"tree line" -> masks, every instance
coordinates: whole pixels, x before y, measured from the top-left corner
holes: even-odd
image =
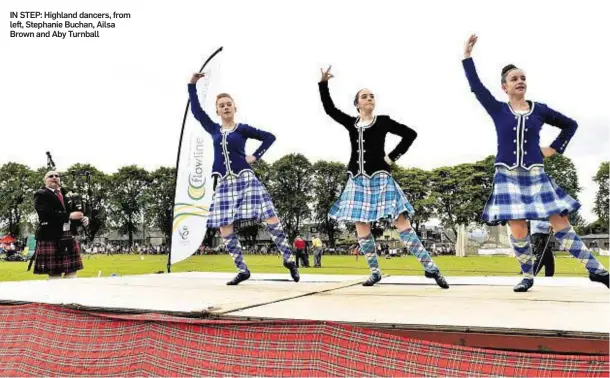
[[[162,167],[151,172],[135,165],[120,167],[117,172],[108,174],[89,164],[74,164],[66,170],[62,177],[62,185],[84,195],[90,190],[93,212],[87,237],[90,241],[98,235],[114,230],[129,237],[129,244],[133,245],[133,235],[140,223],[159,229],[166,237],[170,238],[172,226],[172,214],[169,210],[174,196],[175,167]],[[324,161],[310,162],[303,154],[288,154],[272,163],[261,160],[253,165],[255,172],[270,193],[288,236],[292,241],[305,223],[315,223],[321,231],[329,237],[329,244],[333,246],[341,230],[336,222],[328,218],[327,214],[342,192],[347,179],[346,165],[339,162]],[[438,218],[443,226],[457,233],[458,225],[480,223],[480,214],[492,191],[494,170],[494,155],[478,161],[426,170],[393,165],[392,173],[416,211],[412,221],[413,226],[418,232],[421,225],[433,218]],[[0,231],[19,237],[27,224],[32,231],[37,221],[33,205],[33,192],[43,187],[43,179],[46,167],[34,169],[20,163],[10,162],[0,167]],[[571,215],[571,222],[584,233],[597,233],[608,232],[609,185],[609,162],[602,162],[593,180],[598,186],[593,210],[599,219],[588,225],[578,213]],[[545,160],[545,171],[573,197],[577,198],[582,189],[579,185],[576,170],[571,160],[562,154]],[[254,243],[262,225],[255,224],[238,230],[249,243]],[[88,171],[91,175],[90,189],[82,177],[69,175],[79,171]],[[380,235],[388,224],[373,224],[373,234]],[[348,230],[354,231],[354,225],[348,225]],[[209,237],[216,231],[210,230]]]

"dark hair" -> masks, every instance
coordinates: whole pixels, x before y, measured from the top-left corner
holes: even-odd
[[[356,94],[354,100],[354,105],[357,109],[358,104],[358,100],[359,94],[362,90],[361,88]]]
[[[519,69],[513,64],[509,64],[504,67],[501,72],[501,82],[503,85],[506,81],[506,76],[508,72],[514,69]]]

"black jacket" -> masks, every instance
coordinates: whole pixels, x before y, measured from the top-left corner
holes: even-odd
[[[39,225],[36,232],[36,240],[50,241],[60,239],[63,233],[63,224],[69,222],[69,211],[64,208],[61,202],[55,193],[48,189],[44,188],[37,191],[34,196],[34,206],[39,218]],[[77,228],[76,224],[73,220],[71,223],[71,231],[73,235],[77,235]],[[64,202],[67,207],[67,192],[64,188],[60,188],[61,192],[64,198]]]
[[[319,89],[322,102],[325,111],[331,118],[348,129],[351,146],[351,153],[348,168],[349,173],[354,177],[361,174],[370,177],[379,172],[386,172],[391,174],[391,167],[385,160],[385,142],[387,133],[392,133],[403,138],[388,156],[393,162],[399,159],[408,149],[416,138],[417,134],[414,130],[393,120],[387,115],[376,116],[371,125],[360,127],[356,125],[360,117],[352,117],[342,112],[335,107],[330,95],[327,81],[319,82]]]

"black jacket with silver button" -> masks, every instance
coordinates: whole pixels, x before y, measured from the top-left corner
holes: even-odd
[[[335,107],[330,95],[327,80],[318,84],[322,102],[325,112],[334,120],[345,127],[349,133],[351,148],[351,153],[348,168],[349,173],[354,177],[361,174],[370,177],[379,172],[391,173],[391,167],[385,160],[385,142],[387,133],[391,133],[402,137],[401,141],[387,156],[393,161],[398,160],[409,148],[418,135],[414,130],[393,120],[387,115],[376,116],[371,124],[366,126],[356,126],[360,118],[350,116],[342,112]]]

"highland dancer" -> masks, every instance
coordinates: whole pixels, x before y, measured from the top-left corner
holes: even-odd
[[[380,281],[382,276],[379,268],[374,239],[371,233],[371,222],[386,220],[393,221],[400,234],[400,238],[404,244],[423,266],[426,278],[434,278],[439,286],[445,289],[449,286],[430,256],[423,246],[412,227],[407,217],[413,214],[414,210],[402,190],[391,175],[391,164],[400,158],[408,149],[417,136],[414,130],[393,120],[387,115],[374,115],[375,101],[374,94],[368,89],[362,89],[355,95],[354,104],[359,113],[359,117],[353,117],[342,112],[335,107],[329,92],[328,80],[333,77],[329,67],[322,75],[319,87],[321,99],[325,112],[334,120],[345,127],[348,131],[351,145],[351,153],[348,169],[349,178],[343,193],[330,210],[329,216],[339,221],[355,222],[361,254],[365,256],[371,272],[369,279],[362,284],[369,287]],[[388,132],[399,136],[403,139],[387,156],[384,151],[385,139]]]
[[[560,187],[545,173],[543,159],[565,151],[567,145],[577,129],[577,122],[543,104],[525,99],[527,86],[525,72],[511,64],[501,70],[501,87],[508,96],[508,103],[497,101],[479,79],[471,55],[472,50],[479,37],[471,35],[465,46],[463,65],[471,90],[493,120],[496,128],[498,148],[496,159],[493,191],[484,208],[482,219],[490,225],[504,224],[508,223],[511,229],[511,241],[524,276],[521,282],[514,287],[514,292],[525,292],[534,285],[534,264],[532,250],[526,220],[549,220],[562,250],[566,250],[584,264],[592,281],[600,282],[608,286],[609,278],[608,271],[595,259],[569,223],[568,215],[580,208],[580,204]],[[549,147],[540,147],[539,134],[544,122],[561,129],[559,135]]]
[[[234,119],[237,109],[231,95],[223,93],[216,96],[216,112],[222,121],[221,125],[213,122],[200,105],[197,94],[196,83],[204,74],[194,73],[188,87],[192,113],[203,127],[212,137],[214,148],[213,176],[218,180],[211,204],[207,227],[220,229],[224,244],[238,269],[238,274],[226,285],[235,285],[250,278],[251,274],[244,260],[240,243],[233,227],[253,222],[265,222],[267,231],[283,256],[283,264],[290,272],[292,279],[297,283],[300,278],[293,254],[269,194],[264,186],[255,175],[250,165],[261,158],[275,140],[275,136],[271,133],[260,130],[246,124],[236,123]],[[263,141],[253,155],[245,155],[245,145],[248,138]]]

